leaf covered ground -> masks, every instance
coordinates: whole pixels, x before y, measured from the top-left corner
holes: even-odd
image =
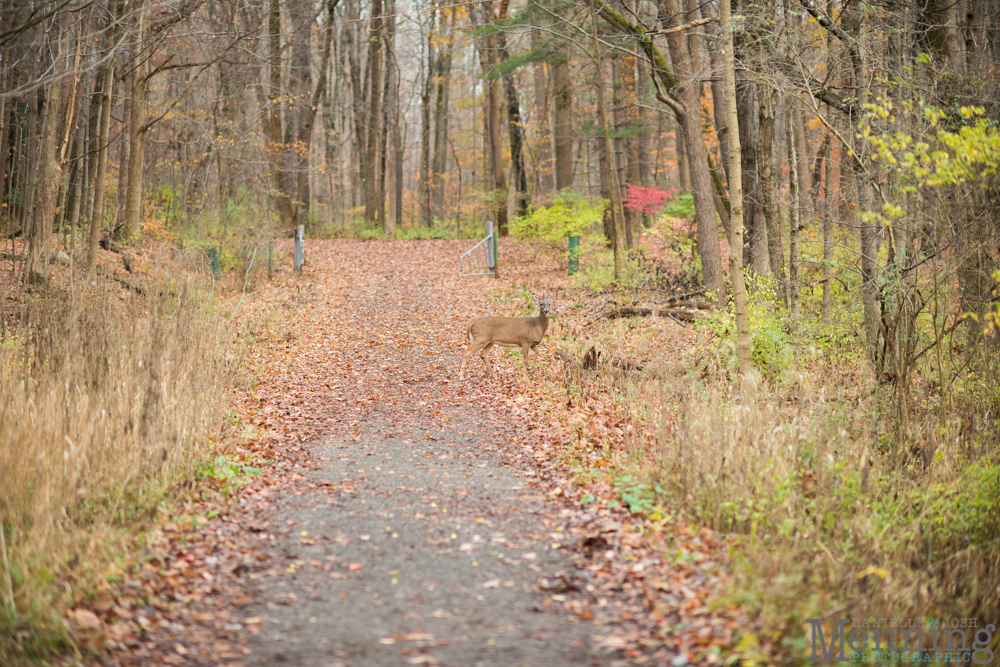
[[[338,241],[310,241],[303,276],[284,275],[239,302],[244,324],[243,379],[233,397],[228,450],[148,533],[144,549],[121,564],[104,591],[66,615],[96,663],[111,664],[496,665],[721,663],[741,621],[739,609],[708,605],[711,594],[723,586],[726,546],[718,536],[654,513],[631,514],[628,482],[602,474],[621,465],[641,435],[629,431],[622,410],[636,409],[610,391],[575,381],[555,349],[579,349],[582,341],[620,340],[629,327],[643,326],[647,351],[660,364],[695,344],[696,335],[667,319],[586,325],[607,299],[568,287],[557,257],[514,243],[502,245],[501,280],[457,276],[457,258],[467,241]],[[478,359],[465,382],[457,378],[466,322],[475,315],[527,315],[529,293],[549,294],[556,309],[549,335],[538,348],[532,378],[522,377],[520,355],[493,351],[499,381],[489,381]],[[638,362],[643,349],[617,350]]]

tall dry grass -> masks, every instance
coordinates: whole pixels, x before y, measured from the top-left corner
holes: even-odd
[[[0,512],[6,553],[0,560],[0,656],[17,652],[43,654],[51,644],[60,644],[60,619],[66,610],[91,594],[103,571],[141,521],[151,517],[170,482],[191,473],[195,462],[205,457],[220,421],[223,396],[224,335],[204,296],[180,279],[138,295],[113,284],[70,295],[51,289],[24,302],[19,324],[5,332],[0,344]]]
[[[567,394],[608,397],[621,421],[620,442],[607,441],[608,432],[580,430],[612,464],[612,480],[621,504],[652,517],[673,516],[735,537],[730,563],[734,584],[717,602],[737,602],[752,611],[738,657],[752,661],[783,659],[798,661],[807,655],[806,618],[976,618],[981,625],[995,621],[1000,611],[1000,400],[996,358],[967,375],[943,410],[931,367],[921,368],[913,384],[913,417],[907,431],[899,428],[891,386],[877,384],[852,338],[826,336],[821,350],[810,330],[793,337],[782,324],[761,320],[758,333],[779,330],[787,355],[763,338],[756,360],[762,365],[740,385],[735,382],[734,348],[724,329],[681,359],[660,341],[661,328],[677,326],[668,322],[612,323],[583,330],[567,315],[554,328],[554,336],[579,359],[592,343],[609,354],[644,367],[639,372],[608,364],[591,373],[561,374]]]

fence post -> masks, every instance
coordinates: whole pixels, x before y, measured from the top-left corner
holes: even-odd
[[[296,230],[295,238],[294,257],[294,271],[295,275],[300,275],[302,266],[304,263],[304,225],[299,225]]]
[[[487,259],[488,271],[496,277],[497,251],[497,245],[493,229],[493,222],[487,222]]]
[[[208,252],[213,277],[216,281],[221,280],[221,270],[219,256],[219,247],[211,247]]]
[[[274,241],[272,237],[269,241],[267,260],[268,274],[268,278],[270,281],[273,277],[273,267]]]
[[[568,275],[574,275],[578,271],[579,249],[579,236],[570,236],[568,240]]]

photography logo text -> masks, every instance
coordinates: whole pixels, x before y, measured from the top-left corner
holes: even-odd
[[[836,663],[840,662],[967,663],[978,665],[991,665],[994,661],[994,652],[990,649],[996,628],[994,624],[982,625],[977,619],[959,618],[947,619],[841,618],[836,620],[829,638],[825,635],[820,619],[807,619],[811,632],[811,655],[807,658],[808,662]]]

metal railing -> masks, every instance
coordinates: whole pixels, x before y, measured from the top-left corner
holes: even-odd
[[[492,223],[487,223],[487,236],[460,256],[460,268],[463,276],[487,276],[496,277],[496,249]]]

